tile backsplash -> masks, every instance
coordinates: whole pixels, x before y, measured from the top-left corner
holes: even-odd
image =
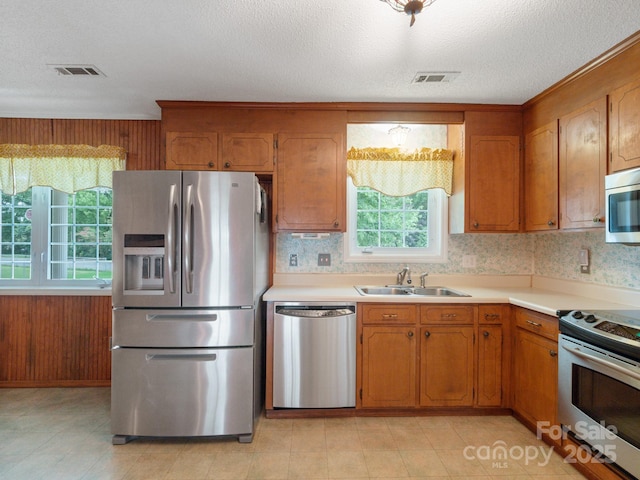
[[[415,275],[423,271],[436,274],[519,275],[538,275],[561,279],[580,281],[617,287],[640,289],[640,247],[605,244],[603,230],[584,232],[548,232],[532,234],[466,234],[449,236],[447,263],[421,264],[407,263]],[[326,238],[315,240],[295,238],[285,232],[276,235],[276,273],[393,273],[399,271],[406,263],[381,264],[377,263],[344,263],[343,258],[343,234],[332,234]],[[589,250],[591,263],[590,274],[580,273],[578,252],[584,248]],[[322,253],[332,254],[330,266],[318,266],[318,255]],[[297,255],[297,266],[288,266],[291,253]],[[469,257],[474,257],[475,266],[469,267]]]

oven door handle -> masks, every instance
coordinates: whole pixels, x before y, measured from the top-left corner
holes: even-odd
[[[572,348],[562,345],[563,348],[573,354],[579,357],[607,367],[629,376],[637,380],[640,380],[640,374],[634,372],[630,370],[620,366],[614,363],[585,353],[578,348]]]

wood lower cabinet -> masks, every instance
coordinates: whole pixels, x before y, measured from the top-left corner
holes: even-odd
[[[468,190],[469,202],[468,225],[465,231],[476,232],[517,232],[520,228],[520,136],[491,136],[475,135],[471,137],[468,163],[469,175]]]
[[[279,231],[333,231],[342,232],[346,230],[346,154],[343,133],[324,134],[281,133],[278,137],[277,173],[276,192],[277,212],[275,228]]]
[[[219,170],[218,157],[218,134],[215,132],[182,132],[168,131],[165,138],[166,144],[166,169],[177,170]]]
[[[548,230],[558,229],[558,154],[557,121],[553,121],[525,135],[525,226],[527,231]]]
[[[636,80],[612,91],[609,95],[609,134],[610,158],[609,173],[640,166],[640,113],[640,80]]]
[[[434,406],[438,407],[463,406],[471,407],[473,404],[474,382],[474,326],[427,326],[420,329],[420,406]]]
[[[557,425],[558,366],[557,359],[558,344],[557,340],[558,330],[556,318],[534,312],[521,308],[516,308],[515,314],[514,365],[513,377],[514,399],[513,411],[526,421],[530,427],[535,428],[539,422],[547,422],[552,425]]]
[[[559,179],[560,225],[562,229],[603,227],[605,207],[604,190],[604,180],[607,164],[607,107],[606,96],[560,118],[559,145]]]
[[[360,340],[358,362],[359,408],[508,408],[508,398],[504,396],[508,382],[509,349],[502,344],[509,331],[510,305],[418,304],[401,304],[371,303],[358,305]],[[477,323],[480,311],[482,324]],[[487,336],[481,336],[484,332],[489,332]]]
[[[494,304],[479,305],[478,310],[477,349],[477,382],[476,405],[480,407],[509,407],[509,397],[511,353],[510,345],[508,341],[510,337],[511,309],[510,305]]]
[[[362,407],[412,407],[416,405],[416,369],[417,339],[415,326],[363,326],[362,331],[362,372],[361,403]]]

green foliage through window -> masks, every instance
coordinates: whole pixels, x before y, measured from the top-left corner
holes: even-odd
[[[419,192],[412,195],[401,197],[394,197],[388,196],[367,187],[357,187],[357,247],[362,248],[428,248],[428,191]]]

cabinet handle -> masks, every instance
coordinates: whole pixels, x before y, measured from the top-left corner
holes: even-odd
[[[230,168],[231,166],[232,165],[228,162],[227,161],[224,165],[225,168]]]
[[[208,165],[208,167],[212,168],[216,165],[212,162],[209,162]]]
[[[430,336],[430,332],[429,331],[425,331],[424,335],[428,338]]]
[[[489,333],[488,331],[484,331],[483,334],[483,336],[486,337],[484,338],[489,337]]]
[[[387,319],[394,319],[398,318],[398,315],[396,314],[384,314],[383,313],[382,318]]]
[[[494,320],[498,319],[500,315],[498,314],[493,313],[493,314],[486,313],[484,316],[485,318],[485,320]]]
[[[549,353],[551,357],[556,357],[557,355],[557,351],[553,350],[550,350]]]
[[[531,325],[537,327],[541,327],[542,325],[542,324],[534,322],[530,320],[527,320],[526,322]]]
[[[555,225],[555,221],[551,220],[550,219],[547,223],[548,226],[553,226]]]
[[[443,313],[442,315],[441,313],[441,318],[453,318],[457,317],[457,314],[453,313]]]
[[[479,228],[479,224],[477,221],[473,223],[473,227],[475,228]]]
[[[593,218],[593,223],[600,223],[602,221],[600,217],[597,216]]]
[[[335,228],[339,227],[339,222],[337,221],[335,221],[333,225]]]
[[[413,331],[409,331],[408,333],[408,337],[411,338],[415,335],[414,334]]]

